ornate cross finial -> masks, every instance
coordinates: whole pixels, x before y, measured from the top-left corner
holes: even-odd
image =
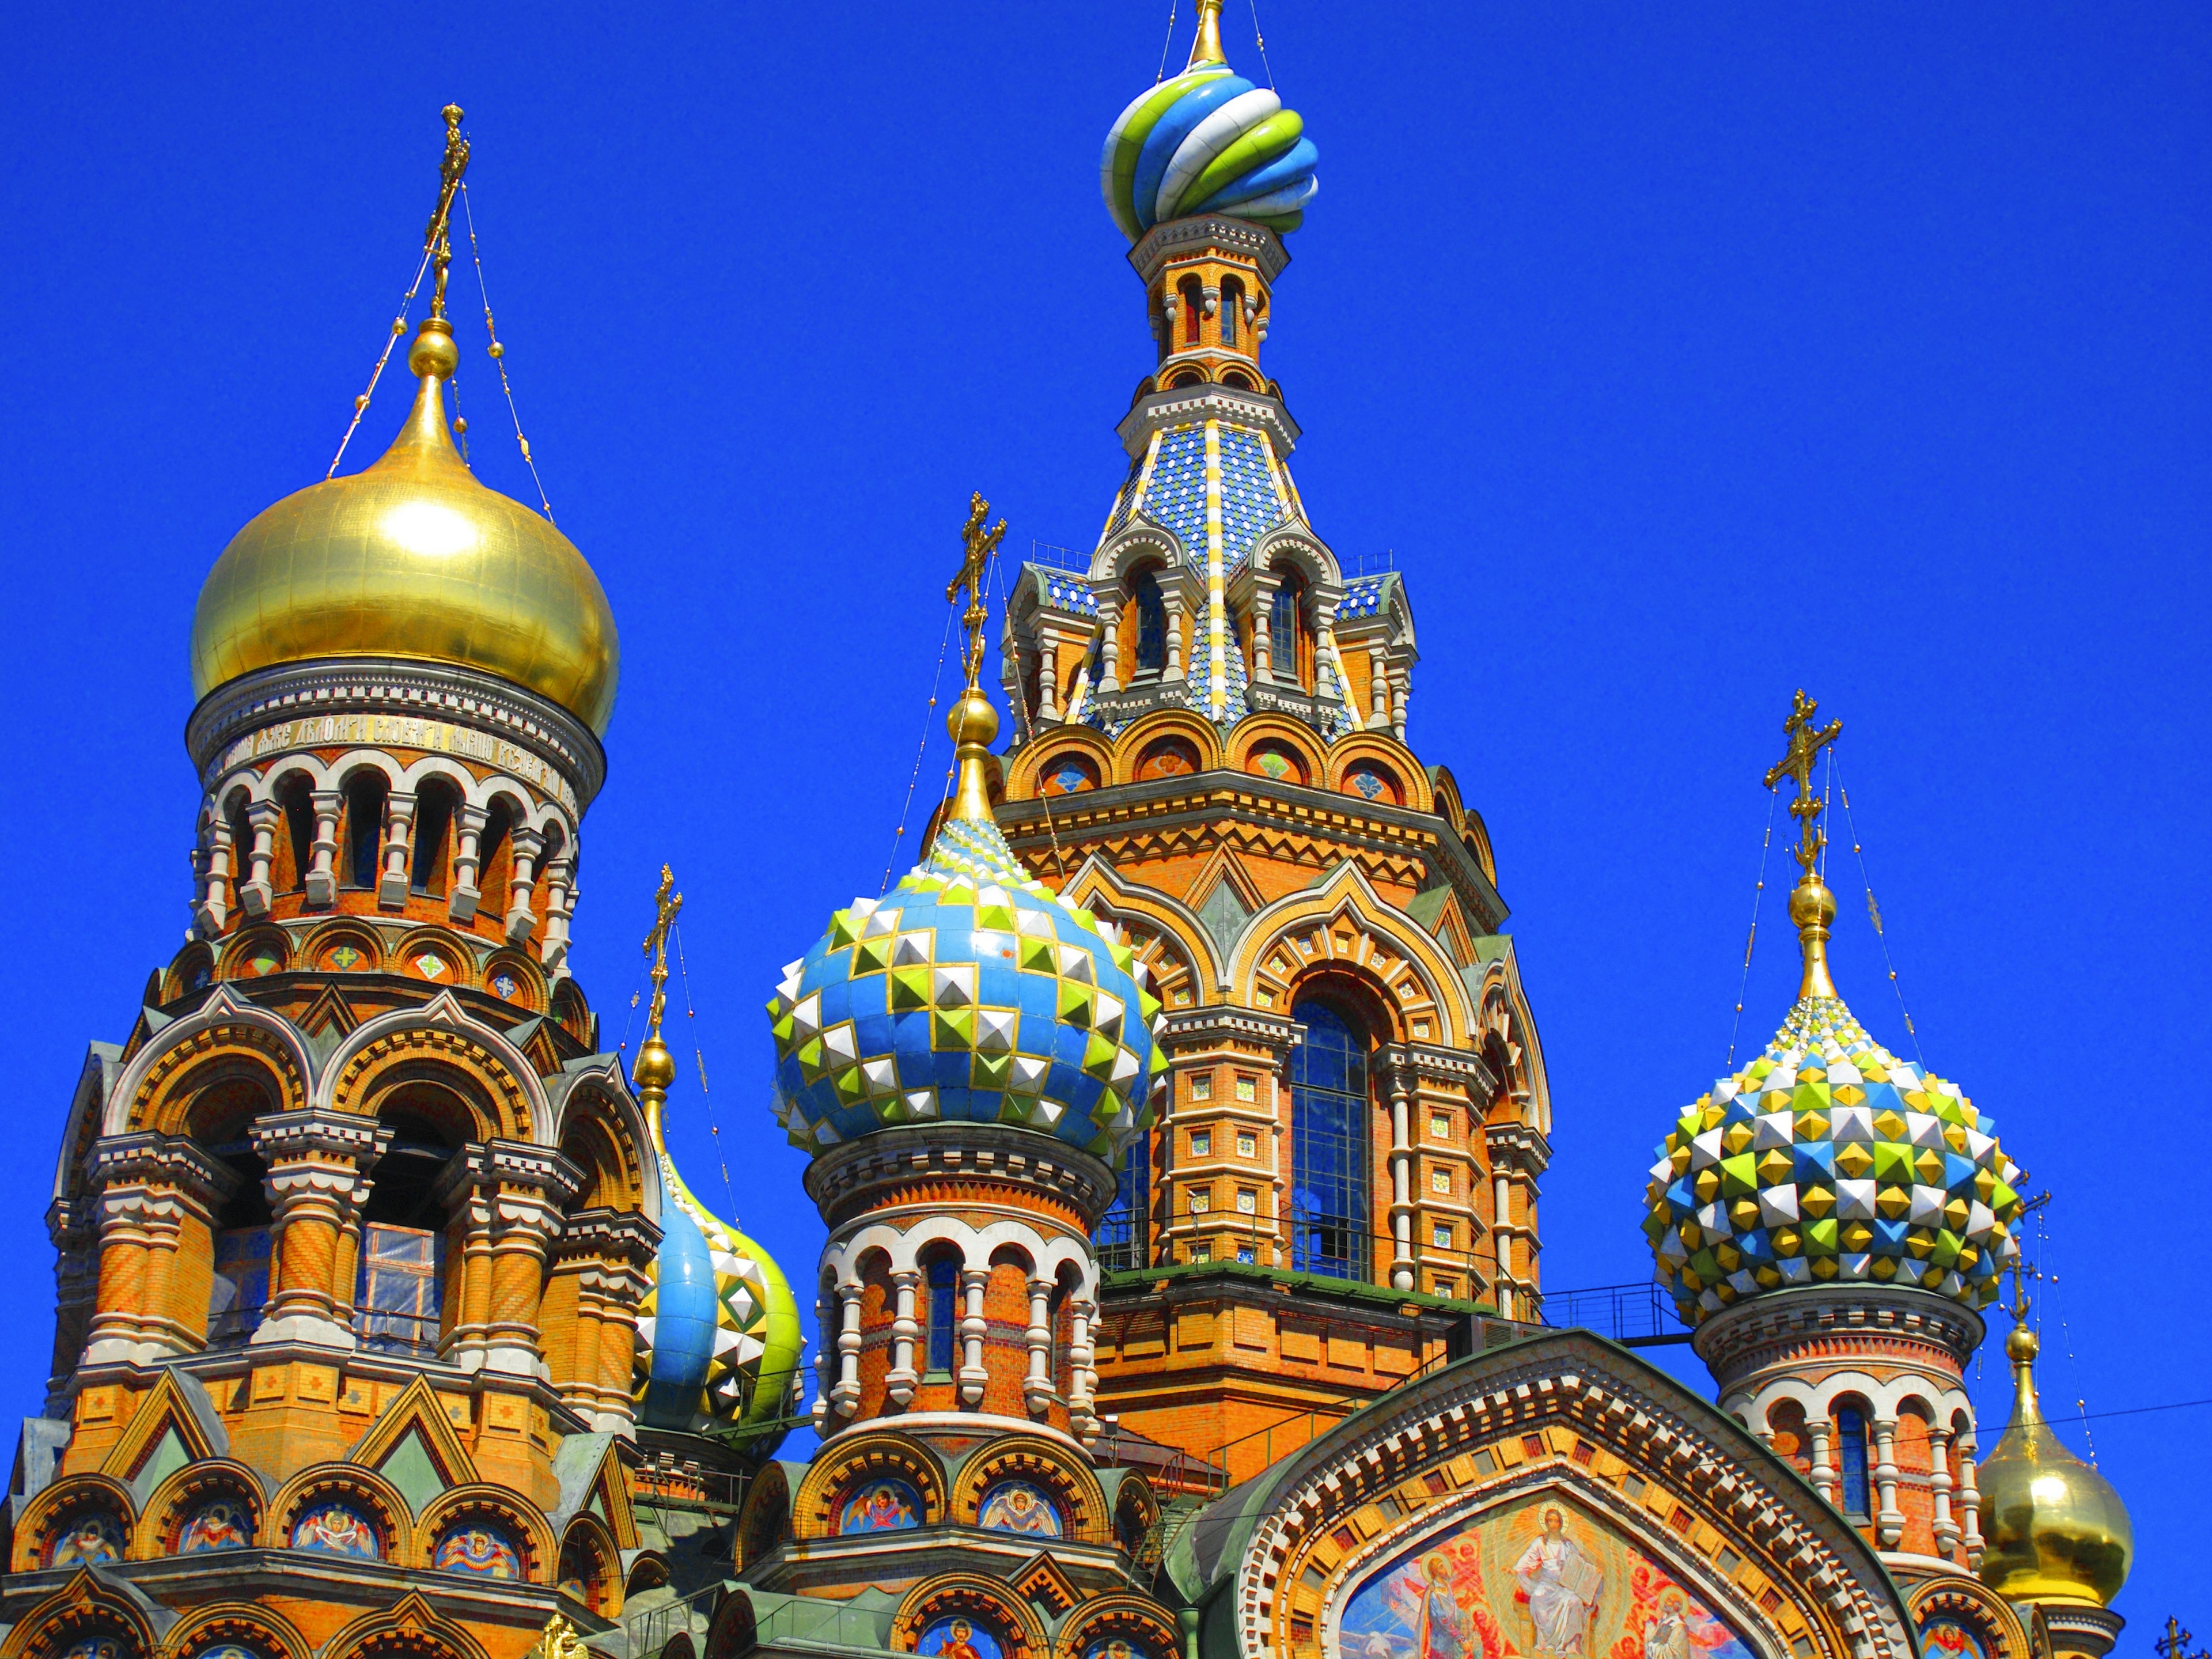
[[[470,144],[459,130],[465,112],[457,105],[450,104],[441,112],[447,126],[446,146],[441,167],[441,186],[438,202],[426,230],[425,251],[433,254],[435,271],[431,317],[443,319],[451,253],[449,230],[450,209],[470,160]]]
[[[963,562],[946,588],[946,602],[956,603],[963,583],[968,590],[968,605],[962,619],[967,635],[964,654],[967,691],[978,690],[984,653],[984,630],[988,611],[982,598],[982,580],[988,562],[1002,539],[1006,526],[1003,517],[996,526],[984,529],[989,505],[978,491],[971,495],[971,511],[963,529]]]
[[[650,960],[649,977],[651,984],[647,1042],[654,1042],[659,1039],[665,1004],[665,984],[669,971],[666,959],[668,936],[683,905],[683,896],[673,891],[672,869],[665,863],[656,896],[656,920],[643,942],[643,952]]]
[[[1817,860],[1826,842],[1817,823],[1825,805],[1812,787],[1812,771],[1818,751],[1837,740],[1841,730],[1840,719],[1820,729],[1813,723],[1819,705],[1801,689],[1795,693],[1792,711],[1784,727],[1790,743],[1784,757],[1766,773],[1764,784],[1771,791],[1785,776],[1796,779],[1798,793],[1789,810],[1800,823],[1800,844],[1793,855],[1808,878],[1813,876]]]
[[[2031,1299],[2024,1291],[2024,1279],[2040,1281],[2043,1276],[2039,1267],[2027,1262],[2025,1251],[2016,1243],[2010,1267],[2014,1283],[2014,1302],[2008,1311],[2016,1325],[2024,1324],[2031,1306]],[[2014,1224],[2023,1222],[2027,1215],[2043,1208],[2051,1201],[2051,1194],[2047,1190],[2023,1201],[2014,1218]]]

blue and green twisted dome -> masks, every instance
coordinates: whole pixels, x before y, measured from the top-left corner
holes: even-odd
[[[1650,1170],[1644,1231],[1681,1317],[1693,1326],[1729,1305],[1773,1289],[1853,1280],[1918,1287],[1975,1309],[1989,1304],[2015,1248],[2009,1226],[2021,1212],[2022,1173],[1999,1146],[1992,1121],[1977,1112],[1956,1085],[1887,1052],[1833,995],[1802,995],[1763,1053],[1682,1112]]]
[[[956,817],[943,823],[926,859],[882,899],[855,899],[801,960],[791,963],[767,1006],[777,1052],[776,1109],[792,1142],[814,1152],[901,1123],[958,1121],[1018,1124],[1112,1162],[1130,1137],[1152,1121],[1155,1080],[1168,1061],[1155,1041],[1162,1006],[1143,984],[1144,971],[1116,931],[1029,876],[994,823]]]
[[[1151,88],[1130,103],[1108,133],[1102,159],[1101,189],[1114,221],[1133,244],[1158,222],[1217,213],[1259,223],[1284,234],[1297,228],[1319,186],[1315,173],[1318,153],[1297,112],[1284,108],[1277,94],[1233,74],[1220,56],[1214,6],[1202,5],[1199,36],[1189,66],[1180,75]]]
[[[804,1340],[797,1303],[781,1272],[767,1252],[714,1214],[689,1190],[665,1149],[657,1145],[664,1235],[654,1262],[653,1282],[641,1303],[633,1372],[633,1393],[641,1421],[653,1427],[716,1435],[763,1458],[782,1440]],[[657,1144],[660,1128],[657,1112],[652,1121]]]

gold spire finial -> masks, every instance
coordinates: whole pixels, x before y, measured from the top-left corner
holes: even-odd
[[[1197,31],[1185,72],[1212,64],[1227,64],[1220,38],[1219,19],[1222,0],[1199,0]]]
[[[1789,810],[1800,824],[1800,844],[1793,852],[1802,872],[1790,900],[1790,915],[1799,928],[1803,966],[1799,1000],[1838,995],[1826,964],[1826,946],[1836,908],[1834,897],[1820,878],[1817,866],[1826,840],[1817,822],[1826,805],[1812,786],[1813,766],[1819,751],[1838,739],[1842,726],[1838,719],[1822,729],[1814,724],[1818,704],[1801,689],[1795,693],[1791,712],[1784,726],[1790,745],[1783,759],[1767,771],[1764,784],[1771,791],[1785,778],[1795,779],[1798,792]]]
[[[632,1073],[657,1149],[662,1145],[661,1117],[667,1089],[676,1076],[673,1058],[662,1039],[661,1028],[665,1012],[668,938],[683,905],[682,895],[673,891],[672,869],[665,863],[655,899],[657,917],[643,942],[642,950],[649,963],[650,993],[647,1034],[640,1049]]]
[[[964,690],[948,716],[948,728],[956,744],[957,783],[950,815],[952,819],[981,822],[992,821],[986,770],[988,746],[999,727],[995,711],[980,689],[988,609],[982,595],[983,575],[1006,530],[1005,520],[986,530],[988,505],[979,491],[971,495],[971,509],[963,531],[963,562],[946,588],[947,603],[958,603],[963,585],[967,591],[967,606],[961,620],[967,636],[963,653],[966,673]]]
[[[441,185],[438,202],[426,229],[425,251],[434,256],[434,282],[430,316],[434,319],[443,319],[451,253],[449,230],[450,209],[470,160],[470,143],[459,131],[464,112],[458,105],[449,104],[441,112],[447,128],[445,149],[441,166]]]

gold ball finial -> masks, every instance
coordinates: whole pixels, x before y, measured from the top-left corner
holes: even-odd
[[[426,319],[418,327],[417,337],[410,349],[408,359],[409,370],[418,377],[433,376],[442,380],[451,378],[458,366],[459,356],[450,324],[441,318]]]
[[[2035,1360],[2039,1352],[2039,1339],[2032,1329],[2022,1324],[2016,1325],[2006,1338],[2005,1347],[2008,1357],[2016,1364]]]
[[[641,1044],[633,1071],[633,1080],[638,1088],[665,1091],[672,1085],[676,1075],[676,1067],[672,1054],[657,1034]]]
[[[1000,720],[991,702],[978,690],[971,690],[957,701],[947,717],[948,731],[956,744],[988,746],[996,736]]]
[[[1837,914],[1837,905],[1832,893],[1817,876],[1808,876],[1792,890],[1789,903],[1789,911],[1792,922],[1802,929],[1815,921],[1824,927],[1832,922]]]

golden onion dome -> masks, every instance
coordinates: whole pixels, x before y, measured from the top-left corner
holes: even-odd
[[[408,361],[422,384],[408,420],[392,448],[365,471],[302,489],[263,511],[232,539],[203,586],[196,610],[191,653],[196,697],[258,668],[321,658],[376,656],[453,663],[497,676],[549,698],[604,735],[616,693],[620,652],[613,615],[598,579],[578,550],[544,516],[478,483],[452,444],[443,409],[442,386],[459,361],[448,324],[436,318],[422,324]]]
[[[2017,1400],[2003,1435],[1978,1472],[1985,1547],[1979,1574],[1983,1582],[2008,1600],[2107,1607],[2125,1582],[2132,1556],[2132,1529],[2127,1510],[2110,1482],[2073,1455],[2041,1417],[2032,1372],[2039,1340],[2027,1328],[2016,1326],[2005,1343],[2015,1370]]]

